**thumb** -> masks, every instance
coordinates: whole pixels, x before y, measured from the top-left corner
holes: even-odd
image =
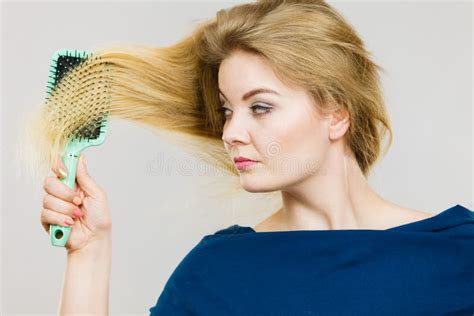
[[[82,153],[79,158],[79,161],[77,166],[76,175],[76,180],[79,185],[83,191],[84,191],[89,195],[93,197],[97,196],[99,194],[100,190],[99,186],[96,183],[93,178],[89,175],[86,164],[85,159],[85,158]]]

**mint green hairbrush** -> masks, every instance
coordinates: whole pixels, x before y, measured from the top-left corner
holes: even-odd
[[[104,142],[108,125],[110,104],[110,83],[107,77],[107,62],[102,62],[90,53],[84,51],[61,49],[55,52],[51,62],[47,93],[46,109],[48,113],[48,124],[56,125],[59,134],[68,140],[62,156],[62,160],[68,171],[67,176],[60,180],[75,191],[77,165],[81,152],[88,147],[100,145]],[[50,234],[52,246],[64,247],[68,241],[72,228],[55,225],[50,225]]]

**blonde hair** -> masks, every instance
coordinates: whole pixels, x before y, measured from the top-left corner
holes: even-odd
[[[382,139],[387,130],[390,134],[390,146],[392,142],[392,132],[379,84],[379,66],[373,62],[361,39],[347,21],[329,5],[323,1],[272,0],[238,5],[231,8],[218,11],[215,17],[198,23],[192,33],[170,47],[152,47],[141,45],[129,45],[121,47],[104,47],[94,51],[94,55],[100,57],[100,63],[106,62],[109,67],[107,74],[110,85],[110,116],[128,120],[168,133],[162,134],[208,164],[234,176],[238,174],[222,143],[223,119],[217,110],[219,106],[218,87],[218,66],[237,49],[256,54],[266,58],[281,81],[303,87],[309,91],[322,111],[329,109],[333,106],[344,107],[350,115],[350,126],[345,136],[348,145],[354,153],[359,166],[365,176],[379,158]],[[44,146],[34,150],[49,166],[66,142],[65,134],[39,132],[30,125],[30,134],[50,136],[40,142]],[[43,114],[35,116],[40,121],[47,120]],[[56,130],[66,130],[62,127]]]

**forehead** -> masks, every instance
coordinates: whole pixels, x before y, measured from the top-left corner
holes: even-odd
[[[218,78],[219,88],[225,95],[236,93],[242,94],[252,89],[263,86],[276,91],[283,95],[287,91],[288,87],[278,79],[269,63],[268,63],[264,57],[249,53],[240,51],[237,51],[223,61],[219,67]]]

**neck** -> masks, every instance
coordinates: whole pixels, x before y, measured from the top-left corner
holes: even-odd
[[[296,184],[282,190],[283,207],[275,214],[275,218],[283,230],[315,230],[364,229],[377,228],[383,221],[383,211],[387,210],[389,203],[379,196],[375,191],[371,189],[366,179],[358,165],[353,155],[329,152],[324,165],[315,173]]]

